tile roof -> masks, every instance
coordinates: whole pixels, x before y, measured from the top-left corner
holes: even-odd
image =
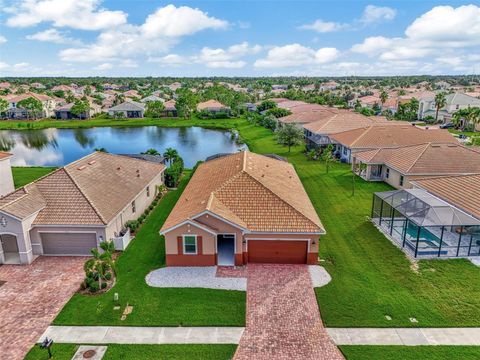
[[[95,152],[47,175],[31,183],[0,199],[0,210],[20,218],[24,218],[40,211],[35,220],[34,224],[65,224],[98,225],[107,224],[134,199],[143,188],[156,176],[165,169],[164,165],[134,158],[100,152]]]
[[[323,227],[292,165],[286,162],[249,152],[240,152],[208,161],[199,166],[162,228],[163,231],[192,218],[204,211],[208,210],[231,222],[250,231],[267,232],[324,232]]]
[[[371,125],[372,126],[347,131],[331,135],[331,139],[343,145],[353,149],[365,148],[381,148],[405,146],[408,145],[423,144],[427,142],[435,143],[451,143],[458,144],[458,140],[446,130],[442,129],[424,129],[400,122],[392,121],[387,123]]]
[[[332,134],[355,129],[363,128],[378,123],[386,123],[389,121],[382,117],[368,117],[361,114],[346,110],[341,110],[337,109],[338,113],[324,118],[318,121],[309,123],[303,126],[304,128],[316,134]]]
[[[21,101],[22,100],[29,98],[34,98],[42,102],[45,101],[53,100],[53,98],[47,95],[34,93],[32,92],[26,92],[28,93],[21,94],[17,96],[10,99],[9,101],[13,103],[17,103]]]
[[[12,156],[12,154],[5,152],[1,152],[0,150],[0,160],[3,159],[7,158]]]
[[[328,119],[336,115],[336,111],[328,109],[323,109],[315,110],[300,112],[295,112],[289,115],[279,118],[278,121],[284,123],[296,123],[303,124],[320,121],[326,119]]]
[[[122,103],[112,107],[108,110],[113,111],[144,111],[145,109],[145,104],[137,102],[130,100],[129,100]]]
[[[446,201],[472,215],[479,219],[480,219],[480,175],[472,175],[450,176],[415,180],[412,183],[426,190],[432,194]]]
[[[203,110],[216,109],[229,109],[229,107],[224,105],[218,101],[213,99],[207,101],[199,103],[197,106],[197,110],[199,111]]]
[[[447,143],[439,144],[426,143],[424,144],[374,150],[364,151],[354,153],[355,158],[365,163],[376,164],[384,164],[397,170],[404,174],[413,175],[442,175],[465,174],[480,174],[480,152],[458,144]]]

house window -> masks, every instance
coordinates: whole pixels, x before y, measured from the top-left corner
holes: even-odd
[[[386,170],[385,178],[389,179],[387,178],[389,178],[389,173],[390,171],[388,167]]]
[[[403,186],[404,182],[404,176],[400,176],[399,183],[400,186]]]
[[[344,146],[343,149],[343,154],[346,155],[347,155],[347,147]]]
[[[457,111],[459,109],[459,105],[457,103],[456,107]]]
[[[147,186],[146,191],[146,196],[149,197],[150,197],[150,190],[149,186]]]
[[[197,254],[197,239],[196,235],[184,235],[183,238],[183,253],[186,254]]]
[[[135,213],[136,211],[136,207],[135,202],[134,200],[131,204],[132,213]]]

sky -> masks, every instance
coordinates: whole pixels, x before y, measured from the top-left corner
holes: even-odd
[[[0,76],[284,76],[358,76],[367,75],[480,74],[480,3],[456,1],[443,2],[416,0],[386,1],[339,0],[333,1],[232,0],[186,1],[120,0],[0,0]]]

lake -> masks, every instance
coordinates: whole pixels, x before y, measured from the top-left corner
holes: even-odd
[[[206,129],[199,127],[177,128],[166,128],[154,126],[144,127],[104,127],[84,129],[62,129],[24,130],[20,131],[10,130],[0,131],[0,150],[9,152],[13,154],[11,161],[13,166],[63,166],[92,152],[96,148],[104,148],[109,152],[119,154],[137,154],[151,148],[155,149],[162,153],[169,147],[176,149],[184,160],[186,167],[193,167],[197,161],[218,153],[230,153],[246,148],[246,146],[238,145],[231,138],[231,132],[225,131]]]

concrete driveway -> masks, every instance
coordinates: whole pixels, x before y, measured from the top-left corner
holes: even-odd
[[[0,339],[1,359],[21,360],[38,339],[72,295],[78,288],[80,283],[84,276],[83,265],[86,259],[85,257],[40,257],[29,265],[0,265],[0,283],[5,282],[0,287]]]

